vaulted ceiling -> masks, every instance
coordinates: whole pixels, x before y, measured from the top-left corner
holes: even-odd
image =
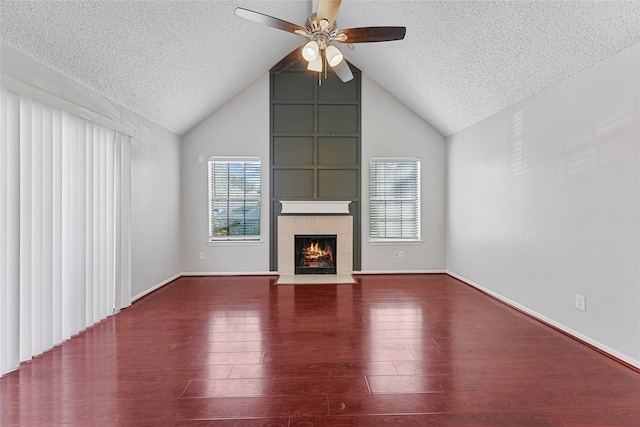
[[[101,94],[107,98],[178,134],[183,134],[264,74],[285,55],[304,42],[303,37],[253,23],[233,15],[237,6],[261,12],[303,26],[310,13],[316,9],[316,0],[255,1],[2,1],[0,7],[2,42]],[[453,134],[626,48],[640,42],[640,1],[380,1],[344,0],[337,18],[338,28],[390,25],[407,27],[406,39],[400,41],[340,46],[350,62],[445,135]]]

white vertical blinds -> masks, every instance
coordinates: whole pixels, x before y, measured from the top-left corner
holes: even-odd
[[[209,192],[209,240],[254,240],[260,238],[260,160],[256,158],[234,159],[213,157],[208,160]]]
[[[372,158],[370,162],[370,179],[369,183],[370,195],[369,215],[370,233],[370,239],[420,239],[420,163],[419,159]]]
[[[0,375],[15,369],[20,363],[51,348],[87,327],[130,304],[130,176],[129,137],[125,135],[12,91],[1,88],[0,163]]]

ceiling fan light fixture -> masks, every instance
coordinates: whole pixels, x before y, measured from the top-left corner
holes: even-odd
[[[318,55],[315,60],[309,62],[307,69],[311,71],[320,72],[322,72],[323,68],[323,64],[322,56]]]
[[[310,63],[317,60],[319,57],[319,45],[315,40],[311,40],[303,46],[302,51],[302,55],[304,59]]]
[[[339,49],[332,45],[330,45],[326,48],[325,52],[327,60],[329,64],[332,68],[338,65],[344,58],[343,54],[342,53]]]

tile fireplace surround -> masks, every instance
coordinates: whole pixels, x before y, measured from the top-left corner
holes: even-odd
[[[299,234],[313,235],[328,234],[337,234],[337,256],[336,260],[337,276],[351,275],[353,271],[353,216],[341,214],[348,213],[348,202],[340,202],[344,207],[334,204],[337,202],[292,202],[296,205],[291,205],[286,202],[281,202],[283,206],[283,211],[289,214],[278,216],[278,274],[282,276],[294,276],[295,267],[294,258],[294,235]],[[320,275],[302,275],[305,276],[333,276],[324,274]],[[310,277],[306,277],[305,281],[315,281]],[[336,280],[329,277],[324,277],[329,281]],[[295,215],[295,213],[304,213],[307,215]]]

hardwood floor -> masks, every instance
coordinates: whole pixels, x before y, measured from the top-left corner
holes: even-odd
[[[360,275],[358,285],[274,285],[275,277],[185,277],[176,281],[32,361],[0,379],[0,425],[5,426],[382,426],[640,426],[640,374],[500,303],[447,275]]]

